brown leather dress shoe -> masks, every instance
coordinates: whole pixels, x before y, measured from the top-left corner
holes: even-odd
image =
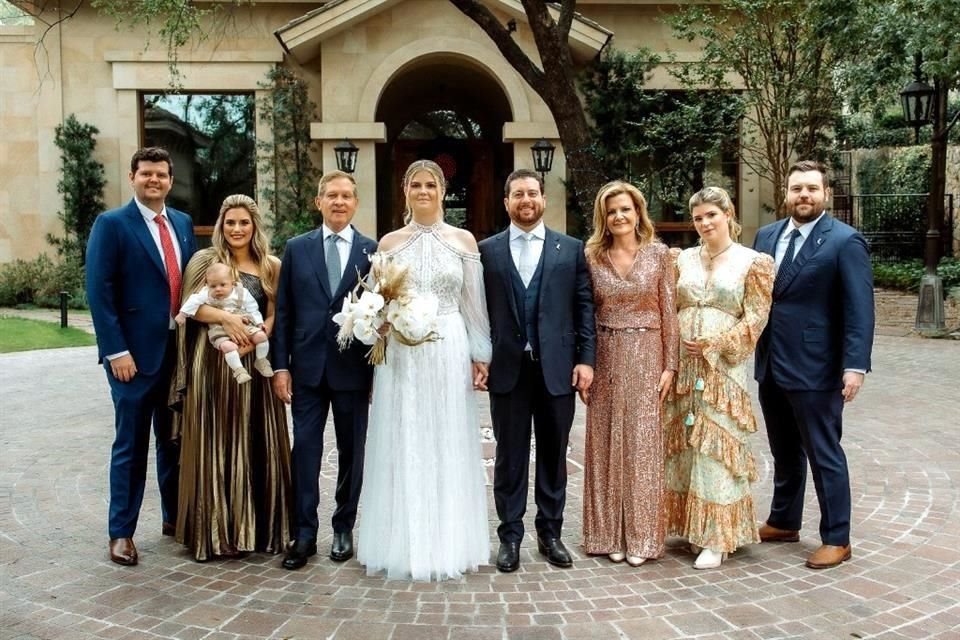
[[[843,546],[829,545],[823,544],[806,560],[806,566],[812,569],[822,569],[834,567],[839,565],[843,562],[848,560],[853,556],[850,544]]]
[[[765,523],[759,529],[759,537],[762,542],[799,542],[799,531],[795,530],[788,530],[780,529]]]
[[[176,528],[175,524],[168,522],[162,522],[162,535],[167,536],[174,536],[176,532]]]
[[[109,543],[109,553],[111,561],[118,564],[126,566],[135,566],[138,562],[138,554],[132,538],[118,538],[116,539],[111,539]]]

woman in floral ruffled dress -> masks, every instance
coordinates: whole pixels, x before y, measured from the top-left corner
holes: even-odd
[[[730,197],[723,189],[709,186],[693,196],[688,204],[701,244],[677,254],[677,296],[681,341],[681,356],[676,382],[664,409],[668,534],[686,538],[698,556],[693,566],[698,569],[718,568],[727,554],[744,545],[759,542],[750,483],[758,478],[748,438],[757,428],[747,387],[747,364],[768,318],[775,270],[772,258],[738,244],[739,227]]]

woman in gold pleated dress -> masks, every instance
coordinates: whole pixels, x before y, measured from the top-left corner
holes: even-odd
[[[588,554],[607,554],[612,562],[626,561],[634,567],[663,555],[665,531],[663,446],[660,405],[671,385],[677,365],[679,343],[672,261],[668,248],[656,240],[643,195],[634,186],[621,182],[612,182],[602,187],[595,200],[594,233],[585,246],[596,306],[597,354],[594,380],[586,398],[587,408],[583,510],[583,547]]]
[[[665,406],[664,419],[667,455],[666,463],[668,534],[684,537],[698,556],[693,566],[698,569],[718,568],[727,554],[744,545],[759,541],[750,484],[757,476],[748,436],[757,429],[747,388],[749,359],[768,319],[774,278],[773,258],[738,244],[739,227],[730,197],[722,188],[708,187],[693,195],[689,204],[693,222],[701,240],[700,245],[680,252],[676,259],[678,302],[682,348],[677,380]]]
[[[253,367],[252,345],[240,348],[244,366],[254,378],[248,383],[238,385],[220,353],[207,342],[205,323],[219,323],[238,343],[246,341],[239,317],[204,305],[178,333],[178,362],[171,399],[176,410],[175,429],[181,437],[181,460],[178,517],[175,534],[177,541],[186,545],[199,562],[218,557],[232,558],[251,551],[280,552],[291,537],[291,497],[290,452],[285,407],[272,393],[270,381]],[[206,268],[213,262],[222,262],[232,267],[237,279],[257,301],[268,336],[272,333],[274,317],[274,295],[280,261],[269,253],[261,215],[254,200],[242,194],[225,198],[213,231],[211,248],[197,252],[186,266],[183,279],[183,299],[203,287]]]

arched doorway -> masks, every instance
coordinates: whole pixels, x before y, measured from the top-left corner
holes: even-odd
[[[380,95],[375,119],[386,124],[388,142],[377,145],[377,231],[380,236],[403,225],[404,200],[401,187],[403,172],[410,163],[421,158],[433,160],[443,167],[448,184],[445,206],[448,222],[469,230],[480,240],[505,227],[507,217],[502,204],[502,182],[512,169],[512,146],[503,142],[503,124],[512,119],[511,109],[500,85],[483,70],[460,57],[437,55],[419,59],[394,76]]]

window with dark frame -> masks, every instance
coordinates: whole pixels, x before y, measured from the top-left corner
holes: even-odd
[[[226,196],[239,193],[256,198],[256,162],[255,99],[253,93],[187,93],[171,94],[142,92],[140,96],[142,146],[161,146],[170,153],[174,164],[174,184],[168,197],[168,204],[192,215],[197,237],[209,236],[218,215],[220,205]]]

